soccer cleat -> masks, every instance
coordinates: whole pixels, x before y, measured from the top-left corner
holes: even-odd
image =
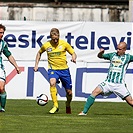
[[[66,107],[66,114],[71,114],[71,107]]]
[[[5,109],[1,108],[0,111],[1,112],[5,112]]]
[[[59,108],[58,108],[54,106],[49,112],[50,114],[54,114],[54,113],[59,111]]]
[[[82,111],[83,112],[81,112],[77,115],[82,116],[88,115]]]

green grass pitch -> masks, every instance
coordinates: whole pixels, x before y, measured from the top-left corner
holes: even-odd
[[[52,101],[48,101],[50,102],[45,106],[38,106],[35,100],[12,100],[8,99],[7,101],[6,108],[6,112],[4,113],[0,113],[0,133],[133,133],[133,108],[128,105],[127,103],[123,102],[117,103],[119,102],[113,103],[115,102],[95,102],[94,104],[89,111],[87,116],[78,116],[78,113],[82,110],[85,103],[86,102],[73,101],[72,104],[72,114],[66,114],[65,111],[65,101],[59,101],[59,112],[55,114],[50,114],[48,113],[52,106]]]

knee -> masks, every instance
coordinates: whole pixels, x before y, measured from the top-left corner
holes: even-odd
[[[127,96],[125,99],[127,103],[133,107],[133,98],[131,96]]]
[[[72,90],[66,90],[67,95],[72,95]]]
[[[0,94],[4,93],[5,91],[5,89],[4,88],[0,88]]]
[[[101,88],[98,87],[96,88],[92,91],[92,95],[96,97],[97,96],[100,94],[104,93],[103,92]]]
[[[51,79],[50,81],[50,85],[51,87],[55,87],[56,85],[56,79]]]

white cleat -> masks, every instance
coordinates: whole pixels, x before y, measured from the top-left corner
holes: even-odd
[[[5,112],[5,109],[1,108],[0,112]]]
[[[82,112],[84,111],[81,112],[77,115],[82,116],[86,116],[88,114],[84,113]]]

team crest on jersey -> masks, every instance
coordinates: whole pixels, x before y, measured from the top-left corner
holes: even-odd
[[[52,51],[52,48],[47,48],[47,51],[50,52]]]
[[[116,58],[117,59],[112,60],[112,64],[117,67],[121,65],[122,65],[122,61],[120,59]]]
[[[51,73],[52,74],[54,74],[53,70]]]

